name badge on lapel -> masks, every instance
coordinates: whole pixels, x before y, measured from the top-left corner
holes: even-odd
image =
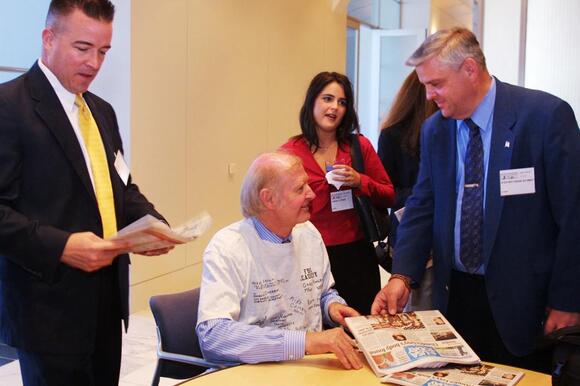
[[[331,208],[332,212],[336,212],[350,209],[354,208],[353,202],[352,189],[340,191],[330,193],[331,201]]]
[[[534,168],[530,167],[526,168],[504,170],[500,170],[500,193],[501,197],[515,195],[531,194],[535,193],[535,181]]]
[[[116,170],[119,176],[125,185],[127,185],[130,173],[130,172],[129,168],[124,159],[123,155],[119,149],[116,154],[114,164]]]

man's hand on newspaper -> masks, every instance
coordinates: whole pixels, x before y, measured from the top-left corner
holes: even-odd
[[[138,252],[137,254],[143,255],[146,256],[157,256],[161,255],[166,254],[173,249],[174,249],[174,246],[171,246],[163,248],[147,251]]]
[[[558,329],[571,326],[580,325],[580,313],[569,312],[561,311],[553,309],[548,309],[548,316],[546,321],[544,325],[544,332],[546,335]]]
[[[117,256],[127,249],[128,245],[125,241],[113,240],[104,240],[91,232],[82,232],[80,233],[72,233],[69,237],[65,245],[60,261],[72,267],[80,269],[87,272],[93,272],[111,264]]]
[[[391,278],[386,286],[382,288],[376,296],[371,307],[371,314],[373,315],[390,313],[389,314],[393,315],[399,312],[402,312],[409,298],[410,291],[403,280],[395,277],[396,278]]]
[[[337,357],[345,369],[358,369],[362,368],[362,363],[354,347],[355,343],[344,331],[342,328],[338,327],[333,329],[325,330],[321,332],[307,332],[306,335],[305,349],[307,354],[319,354],[333,352]]]
[[[330,304],[328,308],[328,312],[331,319],[335,322],[345,327],[346,327],[345,317],[360,316],[360,313],[354,309],[346,305],[339,303],[335,302]]]

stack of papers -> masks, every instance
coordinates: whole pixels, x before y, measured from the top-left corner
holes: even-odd
[[[171,228],[164,222],[150,215],[147,215],[132,223],[119,231],[111,240],[122,240],[129,243],[129,247],[125,252],[139,253],[168,247],[189,242],[194,240],[206,231],[211,224],[211,218],[207,212],[204,212],[176,228]]]
[[[477,355],[441,313],[436,310],[401,313],[394,315],[371,315],[345,318],[346,324],[356,339],[359,348],[364,354],[373,371],[380,377],[382,382],[408,386],[415,385],[442,386],[446,385],[461,386],[513,386],[523,377],[523,373],[481,363]]]

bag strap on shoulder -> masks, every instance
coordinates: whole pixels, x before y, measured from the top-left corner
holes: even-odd
[[[364,173],[365,170],[363,161],[361,148],[358,136],[358,134],[354,133],[351,136],[351,151],[352,165],[355,170],[360,173]]]

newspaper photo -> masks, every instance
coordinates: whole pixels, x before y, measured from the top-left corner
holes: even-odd
[[[203,212],[180,226],[175,228],[171,228],[164,222],[150,215],[143,216],[143,217],[120,230],[117,234],[110,238],[113,240],[123,240],[129,242],[129,247],[125,252],[139,253],[164,248],[175,245],[189,242],[195,239],[205,232],[211,224],[211,218],[207,212]]]
[[[479,364],[477,365],[452,365],[437,369],[417,369],[394,373],[383,377],[381,381],[385,383],[407,386],[427,385],[434,386],[512,386],[518,383],[520,379],[524,376],[523,372],[516,371],[498,366],[485,364]]]
[[[431,311],[419,311],[389,315],[380,315],[349,317],[345,319],[348,327],[356,339],[359,348],[364,354],[371,367],[378,376],[383,376],[415,368],[440,367],[448,363],[465,364],[479,364],[481,360],[439,311]]]

